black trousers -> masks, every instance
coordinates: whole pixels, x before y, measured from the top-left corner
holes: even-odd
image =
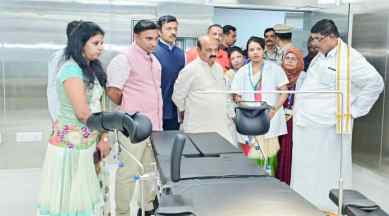
[[[163,119],[163,130],[179,130],[179,126],[178,119],[176,118],[172,118],[174,119]]]

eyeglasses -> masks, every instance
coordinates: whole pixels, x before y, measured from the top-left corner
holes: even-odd
[[[284,61],[295,62],[297,62],[297,58],[288,56],[285,56],[284,59]]]

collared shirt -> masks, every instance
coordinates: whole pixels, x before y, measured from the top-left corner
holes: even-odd
[[[228,53],[222,49],[219,49],[217,54],[216,61],[217,63],[221,65],[224,71],[227,71],[230,67],[230,61],[228,57]],[[187,63],[189,63],[195,60],[198,56],[198,52],[196,47],[193,47],[186,52],[186,57]]]
[[[48,79],[47,92],[48,108],[52,121],[56,120],[59,113],[59,101],[56,89],[56,80],[57,74],[60,69],[60,68],[65,61],[64,54],[64,49],[60,49],[55,52],[50,58],[48,64]]]
[[[211,66],[199,58],[185,66],[183,70],[180,73],[176,81],[172,98],[179,111],[185,111],[183,123],[183,130],[186,132],[217,132],[227,140],[233,143],[232,132],[229,127],[231,120],[228,118],[227,95],[223,94],[202,93],[201,91],[218,90],[226,90],[224,78],[224,73],[222,67],[216,63]]]
[[[185,55],[182,49],[174,45],[171,47],[162,40],[160,40],[154,52],[154,54],[159,61],[161,65],[162,69],[161,76],[161,83],[163,103],[163,119],[177,119],[177,110],[171,98],[172,97],[174,85],[179,73],[185,65]]]
[[[274,46],[272,53],[271,51],[270,53],[268,49],[265,49],[264,54],[264,59],[267,60],[273,61],[280,65],[281,64],[282,64],[283,53],[284,53],[282,49],[278,47]]]
[[[122,90],[122,100],[119,109],[122,111],[130,113],[139,112],[147,116],[151,121],[153,126],[153,130],[162,130],[162,106],[161,81],[161,66],[158,60],[153,54],[149,54],[135,43],[133,43],[128,50],[117,56],[109,63],[107,70],[107,87],[115,87]]]
[[[172,44],[169,43],[165,41],[161,38],[159,38],[159,42],[160,42],[164,44],[171,50],[175,47],[176,47],[174,43]]]
[[[350,54],[351,93],[351,115],[353,119],[367,114],[377,99],[382,91],[384,86],[383,79],[372,65],[358,52],[351,47]],[[301,126],[313,126],[317,127],[324,126],[332,126],[336,124],[336,94],[331,94],[305,93],[295,95],[294,116],[294,121]],[[335,47],[325,55],[320,53],[312,60],[305,78],[300,90],[303,91],[321,91],[336,90],[336,86],[337,48]]]

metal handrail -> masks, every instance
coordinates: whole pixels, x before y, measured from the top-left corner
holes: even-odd
[[[344,116],[343,100],[344,96],[342,91],[335,90],[319,91],[307,91],[285,90],[274,90],[270,91],[262,90],[238,90],[240,91],[232,90],[211,90],[201,91],[202,90],[196,92],[207,94],[229,94],[248,93],[252,93],[285,94],[312,94],[310,93],[317,94],[333,94],[340,95],[341,99],[341,119],[342,121],[340,126],[341,134],[340,132],[341,139],[340,162],[340,166],[338,183],[339,189],[338,210],[337,215],[342,215],[343,195],[343,153],[344,149],[343,140],[343,114]]]

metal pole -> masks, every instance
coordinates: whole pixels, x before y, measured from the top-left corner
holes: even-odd
[[[343,170],[342,172],[343,166],[343,152],[344,148],[343,141],[343,112],[344,114],[343,105],[343,94],[341,91],[339,94],[341,98],[341,121],[341,126],[340,124],[341,130],[340,136],[341,141],[340,152],[340,162],[339,177],[338,184],[339,188],[338,207],[338,216],[340,216],[342,215],[343,197]]]
[[[261,91],[249,91],[243,90],[245,91],[219,90],[209,90],[207,91],[198,91],[198,92],[206,94],[227,94],[248,93],[259,93],[280,94],[286,93],[289,94],[311,94],[309,93],[318,94],[331,94],[340,95],[341,97],[341,117],[342,119],[340,127],[341,127],[340,140],[341,149],[340,150],[340,165],[339,174],[338,185],[339,189],[338,208],[338,216],[342,216],[342,212],[343,198],[344,200],[343,193],[343,153],[344,149],[343,140],[343,117],[344,113],[343,102],[343,93],[340,91],[332,90],[334,91],[297,91],[283,90],[265,91],[259,90]]]
[[[136,181],[139,181],[140,185],[141,195],[141,208],[142,216],[145,216],[144,201],[144,194],[143,177],[145,171],[144,167],[140,161],[136,159],[136,158],[133,154],[129,152],[125,146],[119,143],[119,140],[118,142],[121,149],[122,150],[129,155],[132,160],[135,161],[140,168],[140,175],[133,179]]]

